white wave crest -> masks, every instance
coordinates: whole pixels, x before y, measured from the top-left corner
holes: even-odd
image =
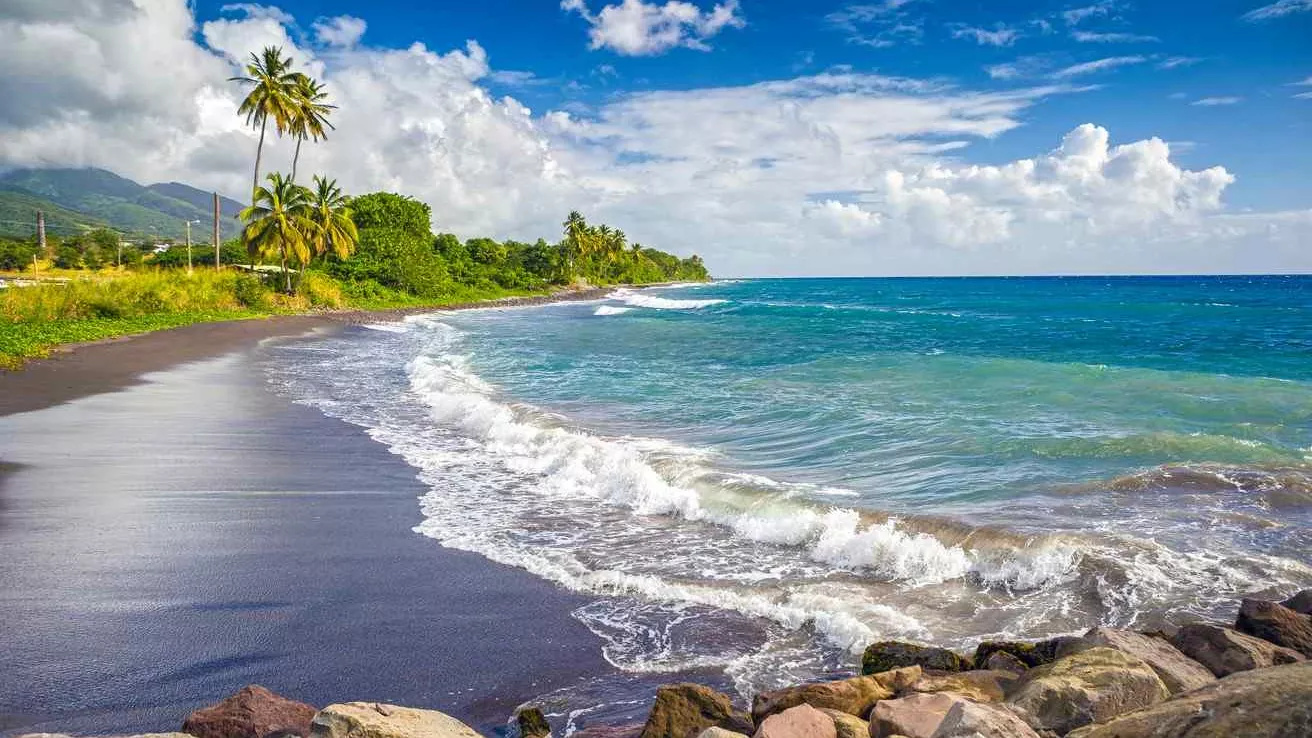
[[[371,324],[361,324],[363,328],[376,331],[401,334],[409,331],[409,325],[402,323],[375,323]]]
[[[604,305],[599,307],[598,307],[594,313],[595,316],[610,316],[622,314],[631,311],[632,307],[624,307]]]
[[[621,288],[608,295],[609,299],[617,300],[631,306],[653,309],[670,310],[694,310],[728,302],[723,299],[684,300],[665,298]]]

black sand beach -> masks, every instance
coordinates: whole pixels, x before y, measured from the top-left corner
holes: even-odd
[[[438,708],[491,733],[520,701],[586,677],[610,673],[594,636],[568,614],[583,601],[523,572],[443,547],[414,533],[421,489],[412,469],[355,428],[273,395],[253,362],[253,339],[320,326],[312,317],[299,324],[200,327],[96,346],[0,381],[0,567],[0,733],[49,731],[111,733],[176,730],[187,713],[254,682],[316,706],[355,698]],[[179,362],[187,362],[139,379],[140,373]]]

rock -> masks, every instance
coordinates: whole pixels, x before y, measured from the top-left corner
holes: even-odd
[[[869,738],[869,725],[867,721],[847,713],[832,709],[824,708],[820,710],[833,721],[837,734],[837,738]]]
[[[1014,655],[1006,651],[999,650],[990,653],[983,663],[977,665],[983,669],[993,671],[1002,671],[1019,675],[1024,673],[1029,667]]]
[[[1239,631],[1265,640],[1275,644],[1298,652],[1305,657],[1312,658],[1312,616],[1302,614],[1279,603],[1250,599],[1243,599],[1241,605],[1235,627]]]
[[[312,719],[317,711],[312,706],[282,697],[259,685],[250,685],[218,703],[192,712],[183,723],[182,732],[200,738],[264,738],[276,733],[304,736],[309,735]]]
[[[642,731],[644,724],[637,723],[624,725],[589,725],[572,734],[571,738],[638,738]],[[742,734],[734,733],[730,731],[723,731],[724,735],[719,738],[733,738]]]
[[[1304,657],[1297,652],[1277,646],[1262,639],[1240,633],[1229,628],[1208,624],[1197,623],[1182,626],[1171,641],[1172,645],[1186,656],[1200,663],[1219,678],[1242,671],[1301,661]]]
[[[441,712],[372,702],[351,702],[331,705],[320,710],[312,720],[310,734],[315,738],[479,738],[479,734],[467,725]]]
[[[1085,634],[1084,639],[1088,644],[1107,646],[1139,658],[1152,667],[1173,695],[1200,687],[1214,680],[1215,676],[1198,662],[1186,656],[1168,642],[1160,638],[1129,631],[1098,627]]]
[[[657,691],[656,698],[639,738],[690,738],[699,734],[708,727],[720,727],[731,731],[747,734],[753,733],[752,721],[747,714],[734,708],[728,696],[697,684],[684,683],[662,686]]]
[[[1312,589],[1305,589],[1286,600],[1281,602],[1281,605],[1294,611],[1306,615],[1312,615]]]
[[[116,736],[106,736],[101,738],[194,738],[187,733],[173,732],[168,733],[146,733]],[[17,738],[74,738],[67,734],[53,733],[31,733],[18,735]]]
[[[889,738],[895,735],[901,735],[910,738],[930,738],[940,726],[949,710],[957,703],[965,700],[960,697],[945,693],[915,694],[902,698],[877,702],[870,715],[870,738]]]
[[[540,708],[536,707],[529,707],[519,710],[516,714],[516,721],[521,738],[546,738],[550,736],[551,732],[550,726]]]
[[[877,701],[891,698],[920,679],[924,673],[918,665],[876,674],[835,681],[809,684],[763,693],[756,696],[753,702],[752,716],[758,726],[768,716],[801,704],[807,704],[820,709],[831,709],[864,718]]]
[[[1312,735],[1312,661],[1236,673],[1157,705],[1125,715],[1106,724],[1086,727],[1069,734],[1066,738],[1299,738]]]
[[[1093,647],[1032,670],[1022,677],[1018,686],[1008,701],[1033,716],[1033,723],[1062,735],[1084,725],[1109,720],[1125,713],[1161,702],[1170,696],[1169,690],[1151,667],[1140,659],[1112,648]]]
[[[717,727],[710,727],[698,734],[697,738],[748,738],[743,734]],[[575,733],[574,736],[580,735],[582,733]]]
[[[810,705],[803,704],[788,709],[768,717],[756,731],[753,738],[837,738],[835,723],[831,718]]]
[[[919,666],[923,668],[944,671],[959,671],[971,668],[972,664],[969,659],[947,649],[895,641],[883,641],[867,646],[862,659],[862,674],[870,675],[910,666]]]
[[[1001,705],[983,704],[967,701],[960,701],[953,705],[946,715],[936,731],[932,734],[932,738],[1039,738],[1037,733],[1017,715]]]
[[[1018,679],[1017,675],[1010,672],[981,670],[963,671],[965,672],[927,674],[908,688],[904,693],[950,693],[981,702],[999,702],[1005,699],[1008,688],[1014,685]]]
[[[1060,637],[1032,643],[1007,641],[987,641],[980,643],[975,652],[973,660],[975,664],[984,664],[993,653],[1000,651],[1007,653],[1015,657],[1029,668],[1049,663],[1057,659],[1059,649],[1077,644],[1080,639],[1071,637]]]

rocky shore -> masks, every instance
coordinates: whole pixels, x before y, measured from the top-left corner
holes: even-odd
[[[1312,589],[1280,602],[1243,599],[1233,627],[1195,622],[1172,632],[1142,632],[1096,627],[1086,633],[1036,642],[983,642],[970,655],[925,645],[888,641],[872,644],[864,652],[860,677],[793,686],[756,695],[749,709],[705,686],[688,683],[661,686],[644,725],[590,725],[572,734],[582,738],[1026,738],[1310,738],[1312,726]],[[171,738],[475,738],[478,732],[442,712],[371,702],[347,702],[318,709],[277,695],[260,686],[249,686],[224,701],[190,714],[178,733],[146,735]],[[539,706],[520,707],[507,732],[522,738],[548,738],[553,729]],[[31,734],[22,738],[61,738],[52,734]]]

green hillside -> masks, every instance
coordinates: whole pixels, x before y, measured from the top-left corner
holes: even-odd
[[[151,184],[148,189],[158,194],[188,203],[208,213],[212,213],[212,193],[177,182]],[[220,196],[220,213],[222,219],[235,219],[245,206],[241,203],[226,197]]]
[[[28,193],[5,189],[0,184],[0,237],[7,237],[25,239],[34,237],[36,232],[36,212],[42,210],[45,214],[47,233],[54,236],[72,236],[105,225],[102,221],[66,208]]]
[[[212,214],[211,195],[177,183],[147,187],[104,170],[87,168],[80,169],[18,170],[0,175],[0,191],[12,195],[22,195],[59,206],[63,211],[75,213],[82,222],[105,224],[128,235],[140,235],[168,239],[183,238],[186,220],[201,221],[193,230],[193,239],[207,241]],[[20,212],[24,204],[18,203],[18,220],[33,220],[35,216],[29,202],[26,214]],[[234,202],[229,200],[220,207],[231,215]]]

